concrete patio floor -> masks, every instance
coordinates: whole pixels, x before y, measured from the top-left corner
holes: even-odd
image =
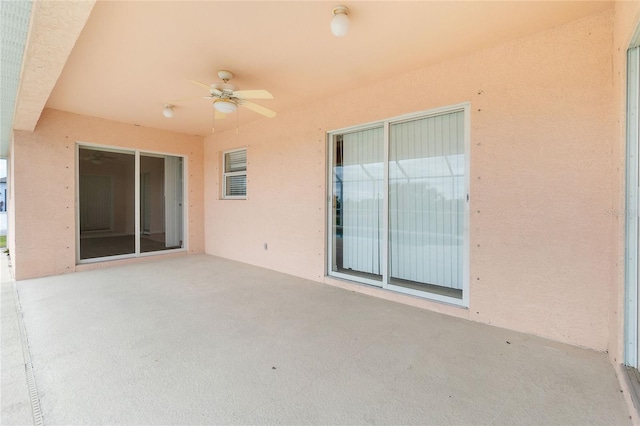
[[[629,424],[629,413],[613,369],[605,354],[451,317],[207,255],[196,255],[17,282],[39,399],[45,424],[552,424]],[[3,405],[3,425],[8,423]]]

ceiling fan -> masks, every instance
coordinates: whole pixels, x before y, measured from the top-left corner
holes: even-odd
[[[84,161],[89,161],[94,164],[99,165],[104,163],[104,161],[118,161],[118,158],[114,156],[110,156],[100,151],[94,151],[80,158]]]
[[[238,90],[238,87],[228,82],[234,77],[230,71],[222,70],[218,72],[218,77],[223,81],[220,83],[213,83],[209,85],[195,80],[189,80],[194,84],[208,89],[210,95],[203,98],[213,101],[213,108],[217,111],[216,118],[223,118],[225,114],[236,112],[238,106],[242,106],[266,117],[271,118],[275,116],[276,112],[270,109],[249,101],[248,99],[273,99],[273,95],[265,90]]]

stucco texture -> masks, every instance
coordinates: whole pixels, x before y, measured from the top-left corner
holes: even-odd
[[[201,253],[204,249],[203,226],[203,146],[201,137],[184,135],[53,110],[45,109],[34,132],[16,131],[12,148],[12,164],[15,217],[15,246],[12,251],[16,279],[22,279],[64,273],[86,268],[76,266],[76,199],[75,192],[76,142],[96,144],[186,156],[186,167],[188,187],[188,253]]]
[[[613,74],[614,111],[617,118],[615,125],[615,137],[612,144],[612,188],[611,195],[615,213],[612,218],[614,222],[614,229],[611,235],[613,252],[610,315],[610,331],[609,354],[613,362],[617,364],[623,362],[624,352],[624,324],[625,308],[624,304],[625,284],[625,213],[625,190],[624,186],[626,167],[626,89],[627,67],[627,51],[640,20],[640,2],[636,1],[619,1],[615,3],[614,16],[613,51]]]
[[[299,276],[346,287],[457,316],[604,351],[609,343],[610,290],[612,279],[612,137],[617,126],[612,89],[613,11],[609,11],[551,30],[410,73],[277,115],[274,119],[254,122],[235,130],[205,137],[205,230],[206,252]],[[326,131],[463,102],[471,102],[470,307],[463,309],[325,278],[326,166]],[[248,198],[241,201],[220,199],[221,152],[238,147],[248,148]]]

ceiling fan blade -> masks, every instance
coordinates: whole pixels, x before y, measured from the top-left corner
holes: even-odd
[[[206,89],[210,89],[210,85],[205,83],[203,83],[199,81],[194,80],[190,80],[188,81],[196,85],[206,88]]]
[[[247,101],[243,101],[241,105],[253,111],[265,116],[269,118],[272,118],[276,116],[276,112],[260,105]]]
[[[240,98],[245,99],[273,99],[273,95],[269,92],[265,90],[240,90],[238,91],[233,91],[234,95]]]

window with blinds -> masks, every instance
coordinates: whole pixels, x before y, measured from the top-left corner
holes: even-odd
[[[329,133],[330,193],[328,242],[329,246],[328,274],[412,295],[468,306],[468,187],[469,105],[457,106],[400,117],[369,125]]]
[[[239,149],[236,150],[224,152],[223,157],[223,199],[246,199],[247,189],[247,172],[246,149]]]

